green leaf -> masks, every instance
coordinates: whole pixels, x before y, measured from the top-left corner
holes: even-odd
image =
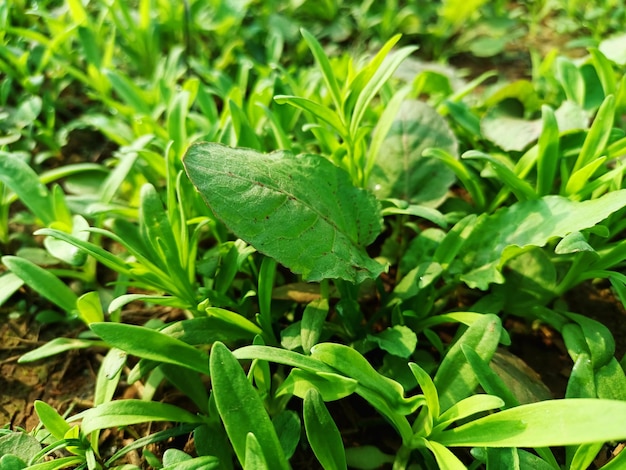
[[[112,428],[156,421],[167,421],[175,423],[202,423],[204,418],[196,415],[176,406],[164,403],[131,399],[126,400],[117,400],[99,405],[84,412],[81,426],[83,433],[88,434],[94,431],[107,428]]]
[[[626,65],[626,33],[619,33],[601,41],[598,48],[600,52],[610,60],[620,65]]]
[[[55,459],[54,460],[28,466],[28,470],[55,470],[72,466],[78,466],[84,464],[85,456],[72,456],[70,457],[63,457]]]
[[[598,158],[605,150],[613,127],[616,102],[614,95],[608,95],[602,103],[586,136],[583,146],[573,168],[573,173],[588,165]]]
[[[70,425],[65,421],[53,407],[42,401],[37,400],[34,404],[35,411],[41,422],[54,438],[58,440],[63,440],[66,434],[70,429]]]
[[[46,269],[42,268],[27,260],[16,256],[3,256],[2,261],[12,272],[18,276],[30,287],[44,297],[58,306],[70,315],[74,314],[76,310],[77,295],[62,281],[57,277]]]
[[[463,185],[470,195],[478,210],[483,210],[486,204],[486,198],[478,176],[471,173],[467,168],[463,162],[459,160],[449,153],[437,148],[427,148],[422,153],[423,157],[435,158],[443,162],[454,172],[456,176]]]
[[[272,423],[256,390],[252,387],[239,363],[230,351],[221,343],[215,343],[211,351],[210,360],[210,366],[214,397],[216,405],[232,445],[241,465],[245,466],[247,436],[250,432],[254,434],[267,461],[268,468],[275,469],[288,469],[289,467]]]
[[[429,412],[433,418],[437,418],[440,414],[440,410],[438,392],[429,374],[416,364],[411,362],[408,364],[424,395]]]
[[[537,195],[531,185],[520,176],[515,173],[513,169],[509,168],[503,158],[499,158],[476,150],[472,150],[465,152],[462,156],[463,159],[477,159],[487,161],[504,184],[514,193],[518,200],[536,199]]]
[[[343,136],[347,135],[347,131],[338,114],[334,111],[316,102],[309,99],[290,95],[278,95],[273,98],[279,104],[287,104],[310,113],[317,118],[327,123],[338,133]]]
[[[542,124],[541,120],[528,120],[521,117],[512,110],[506,109],[502,104],[489,110],[480,122],[481,133],[489,140],[505,151],[509,152],[514,151],[522,151],[539,138],[542,131]]]
[[[322,157],[307,155],[295,157],[286,151],[262,155],[252,150],[229,148],[218,144],[203,143],[193,145],[186,154],[184,162],[188,175],[214,213],[240,238],[310,281],[318,281],[325,278],[338,278],[357,283],[368,278],[376,278],[385,268],[369,257],[364,248],[374,241],[381,229],[381,221],[379,207],[374,197],[352,185],[347,174]]]
[[[51,237],[44,238],[44,245],[46,249],[52,256],[73,266],[82,266],[85,262],[87,257],[85,252],[73,245],[64,241]],[[89,237],[89,224],[81,215],[76,215],[72,217],[68,217],[71,222],[71,234],[77,238],[86,242]],[[61,222],[50,223],[50,228],[58,228],[65,231],[67,225]]]
[[[542,128],[538,143],[537,168],[537,185],[536,190],[538,195],[542,196],[550,193],[555,186],[555,178],[560,158],[559,147],[559,129],[554,111],[545,104],[542,108]]]
[[[183,295],[187,293],[189,298],[193,298],[193,293],[188,293],[190,289],[186,271],[181,263],[181,256],[187,256],[181,253],[181,249],[173,232],[168,215],[156,190],[152,185],[146,184],[141,189],[141,201],[139,214],[140,220],[140,234],[142,238],[151,248],[152,254],[151,259],[155,261],[163,271],[171,274],[171,278],[175,281],[179,292]]]
[[[584,444],[577,447],[569,466],[570,470],[583,470],[593,468],[593,463],[603,446],[603,442],[598,442],[596,443]]]
[[[591,183],[593,176],[596,172],[606,161],[607,157],[603,156],[597,158],[571,174],[567,182],[565,189],[565,193],[567,196],[571,196],[581,192],[587,189],[586,187]]]
[[[92,323],[90,326],[91,330],[110,346],[116,347],[139,357],[181,366],[204,374],[209,375],[209,360],[207,354],[191,346],[184,342],[162,333],[145,327],[125,324],[111,323]]]
[[[186,398],[192,401],[200,411],[205,414],[209,413],[208,407],[209,399],[205,385],[200,374],[187,368],[165,363],[160,365],[160,369],[167,380],[184,394]]]
[[[568,100],[570,100],[580,105],[584,105],[585,89],[585,84],[583,76],[572,60],[563,56],[559,56],[556,60],[556,69],[555,74],[564,90]]]
[[[587,241],[586,237],[580,232],[576,231],[568,234],[564,237],[560,241],[555,248],[555,254],[568,254],[582,252],[582,251],[595,252],[593,248]]]
[[[613,357],[608,363],[597,370],[595,374],[595,384],[598,398],[610,399],[626,401],[626,375],[619,362]]]
[[[301,27],[300,31],[309,48],[314,56],[315,60],[322,72],[322,76],[329,91],[336,109],[340,109],[342,101],[340,89],[336,79],[331,65],[323,49],[315,37],[305,29]]]
[[[487,1],[488,0],[443,0],[438,9],[438,12],[442,19],[441,23],[438,26],[446,29],[445,34],[452,34],[462,25],[470,20],[471,17],[476,14]]]
[[[484,412],[493,410],[501,407],[505,404],[503,400],[497,396],[482,394],[475,394],[461,400],[454,404],[438,417],[435,421],[435,425],[433,432],[446,428],[455,421],[461,421],[473,415]]]
[[[404,398],[404,389],[399,383],[378,373],[371,365],[364,356],[354,349],[345,345],[334,343],[319,343],[312,348],[311,357],[319,360],[335,369],[346,376],[356,380],[361,386],[370,390],[384,398],[390,406],[399,412],[409,413],[415,410],[418,401]]]
[[[198,455],[207,456],[214,456],[218,458],[222,464],[223,470],[233,470],[233,455],[231,446],[228,440],[228,437],[220,421],[215,418],[206,424],[196,427],[193,431],[193,435],[195,443],[195,449]]]
[[[134,114],[150,115],[151,111],[151,105],[146,98],[146,93],[137,85],[124,75],[111,70],[105,70],[104,73],[109,80],[113,88],[120,97],[127,105],[131,107],[131,113]]]
[[[434,455],[440,469],[453,470],[467,470],[467,467],[445,446],[434,440],[427,440],[421,439],[424,443],[424,447],[427,447]]]
[[[102,63],[102,59],[97,38],[92,28],[82,26],[78,26],[78,35],[80,44],[85,57],[89,63],[99,70],[101,69]],[[73,4],[78,4],[82,6],[81,2],[69,2]]]
[[[387,328],[381,332],[375,335],[367,334],[367,340],[377,343],[380,348],[396,356],[407,358],[414,352],[417,345],[417,336],[409,327],[402,325],[395,325],[397,326]]]
[[[0,276],[0,307],[25,283],[22,279],[14,273],[10,272],[6,272]]]
[[[301,323],[301,336],[302,346],[305,353],[309,354],[312,347],[318,343],[327,314],[328,316],[329,307],[327,299],[319,299],[311,302],[305,307]]]
[[[498,375],[489,367],[489,363],[481,358],[472,348],[467,345],[462,345],[461,349],[466,359],[472,368],[473,371],[476,375],[481,386],[488,394],[500,397],[504,402],[504,406],[508,408],[519,405],[519,401]]]
[[[292,394],[303,399],[309,390],[313,388],[317,390],[321,395],[324,401],[332,401],[340,399],[350,395],[356,391],[358,384],[356,380],[342,375],[322,372],[312,372],[302,369],[294,368],[280,386],[276,392],[276,396],[280,396],[286,393]]]
[[[408,56],[418,49],[416,46],[408,46],[397,50],[393,55],[385,57],[359,94],[353,109],[350,121],[350,136],[356,136],[358,130],[361,126],[361,122],[370,103],[386,82],[388,81],[399,66]],[[390,39],[387,44],[399,40],[398,36]]]
[[[510,470],[521,470],[519,454],[517,448],[487,448],[487,470],[509,469]]]
[[[258,359],[299,368],[312,372],[323,372],[332,374],[336,374],[337,371],[323,362],[312,357],[275,347],[253,345],[243,347],[233,351],[233,355],[238,359],[253,360]]]
[[[595,370],[607,364],[614,358],[615,350],[615,340],[610,330],[603,324],[586,316],[569,312],[561,312],[567,317],[579,325],[584,336],[584,339],[591,355],[592,364]]]
[[[384,467],[385,464],[392,464],[395,460],[393,456],[384,453],[376,447],[369,445],[363,445],[365,446],[352,447],[345,449],[346,459],[348,467],[363,470],[375,470]]]
[[[81,295],[77,300],[76,305],[79,313],[78,314],[81,320],[87,325],[91,323],[104,321],[104,315],[99,295],[97,291],[93,291]]]
[[[591,58],[591,62],[594,67],[602,86],[605,96],[615,94],[617,90],[617,82],[614,70],[610,60],[596,47],[588,48]]]
[[[101,263],[121,274],[130,274],[130,266],[121,259],[98,245],[85,241],[59,230],[49,229],[42,229],[35,232],[35,235],[42,235],[51,236],[68,242],[80,248],[92,256]]]
[[[41,450],[41,444],[36,438],[24,432],[11,432],[0,437],[0,456],[12,455],[24,462],[27,462],[37,455]],[[5,470],[4,462],[0,460],[0,469]],[[26,467],[25,463],[20,469]],[[10,467],[5,467],[8,470]]]
[[[54,338],[38,348],[28,352],[19,358],[18,363],[25,363],[32,362],[71,350],[78,349],[83,349],[101,344],[102,343],[91,340],[85,340],[73,338]]]
[[[251,432],[249,432],[246,437],[245,458],[245,464],[244,468],[254,470],[265,470],[269,468],[261,447],[255,435]]]
[[[435,386],[439,393],[440,408],[443,413],[456,403],[472,394],[478,385],[478,379],[471,366],[466,360],[462,350],[462,345],[471,348],[484,360],[488,362],[493,355],[500,340],[502,328],[499,318],[492,314],[485,314],[480,317],[471,325],[448,351],[440,365],[433,380]]]
[[[465,446],[512,447],[548,447],[612,441],[620,441],[626,438],[626,428],[622,425],[626,420],[626,402],[620,401],[596,399],[565,399],[561,400],[550,400],[512,408],[481,418],[453,429],[431,435],[429,438],[447,447]]]
[[[290,459],[296,450],[300,440],[301,428],[301,421],[298,414],[291,410],[284,410],[274,417],[272,421],[286,458]]]
[[[310,389],[305,397],[303,406],[304,422],[308,440],[315,455],[322,466],[326,470],[339,470],[347,468],[344,448],[342,438],[340,433],[325,405],[319,393],[314,389]]]
[[[421,155],[427,148],[436,148],[450,155],[458,156],[458,142],[444,118],[427,104],[416,100],[410,100],[402,103],[399,111],[380,147],[368,184],[379,199],[392,197],[405,200],[414,204],[421,204],[431,207],[436,207],[444,200],[450,187],[456,180],[454,172],[438,159],[425,158]]]
[[[53,222],[55,213],[52,199],[48,190],[39,180],[38,176],[30,166],[18,157],[12,154],[2,152],[4,153],[0,154],[0,181],[15,193],[27,208],[46,225],[48,225]]]
[[[160,333],[166,334],[192,345],[203,345],[210,344],[217,341],[223,341],[252,340],[256,335],[260,335],[262,332],[259,327],[254,324],[241,315],[222,309],[211,307],[206,309],[208,317],[201,317],[185,320],[175,322],[163,328]]]
[[[460,278],[471,287],[484,290],[493,282],[502,283],[503,279],[500,270],[508,258],[506,250],[509,247],[517,250],[532,246],[544,246],[553,238],[562,238],[570,233],[592,227],[626,205],[626,189],[608,193],[597,199],[580,202],[573,201],[559,196],[546,196],[541,199],[519,202],[490,215],[483,215],[478,218],[471,233],[463,247],[461,259],[464,271]]]
[[[93,401],[96,406],[103,403],[111,401],[114,395],[120,380],[122,370],[126,364],[127,354],[116,348],[111,348],[104,358],[98,371]]]

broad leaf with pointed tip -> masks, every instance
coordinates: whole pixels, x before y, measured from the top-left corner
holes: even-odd
[[[514,256],[520,254],[524,249],[532,246],[543,247],[553,238],[563,238],[572,233],[593,227],[617,211],[626,206],[626,190],[619,190],[604,195],[596,199],[578,202],[559,196],[547,196],[540,199],[519,202],[489,215],[483,215],[476,220],[475,227],[463,246],[462,257],[463,272],[460,278],[470,287],[486,290],[490,283],[504,283],[504,278],[501,272],[502,266]]]
[[[423,150],[433,147],[440,148],[455,156],[458,154],[458,142],[444,118],[434,109],[425,103],[417,100],[407,100],[402,105],[388,133],[383,142],[370,178],[369,184],[379,198],[391,197],[430,207],[438,207],[446,197],[449,188],[456,180],[454,173],[442,161],[422,157]]]
[[[238,237],[310,281],[319,281],[325,278],[339,278],[354,282],[377,277],[385,268],[368,256],[364,248],[375,240],[382,227],[379,205],[373,195],[352,185],[347,173],[322,157],[313,155],[294,155],[286,151],[263,154],[250,149],[232,148],[212,143],[199,143],[190,147],[183,161],[188,175],[216,216]]]

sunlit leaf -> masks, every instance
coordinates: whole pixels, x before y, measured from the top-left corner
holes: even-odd
[[[238,236],[266,255],[270,256],[310,281],[318,281],[325,278],[340,278],[355,282],[377,277],[385,267],[369,257],[365,250],[381,230],[381,222],[378,204],[372,195],[353,186],[347,174],[324,158],[311,155],[294,156],[287,152],[263,154],[251,150],[229,148],[218,144],[202,143],[193,146],[188,150],[184,162],[188,175],[214,213]]]

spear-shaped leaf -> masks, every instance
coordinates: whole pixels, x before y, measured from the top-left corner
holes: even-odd
[[[188,175],[216,216],[240,238],[310,281],[317,281],[327,278],[339,278],[354,282],[377,277],[385,268],[368,256],[364,248],[374,241],[381,229],[380,207],[373,195],[352,185],[348,175],[325,158],[313,155],[294,155],[285,151],[263,154],[249,149],[231,148],[211,142],[192,145],[183,160]]]

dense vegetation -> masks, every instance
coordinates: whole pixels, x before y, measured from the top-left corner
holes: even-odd
[[[438,2],[246,1],[79,0],[41,1],[16,0],[0,4],[0,304],[3,322],[24,316],[63,334],[20,356],[19,363],[32,363],[80,349],[102,354],[89,407],[67,410],[38,400],[33,406],[42,425],[34,429],[0,428],[0,469],[114,468],[221,469],[343,468],[446,469],[620,469],[626,464],[618,442],[626,440],[626,359],[616,355],[614,332],[566,297],[585,282],[609,286],[616,303],[626,304],[626,74],[626,36],[620,35],[626,15],[624,2],[443,0]],[[561,338],[570,358],[565,396],[548,391],[510,351],[509,320],[548,329]],[[136,321],[129,313],[138,307],[149,314]],[[133,383],[140,394],[129,398],[123,394]]]

